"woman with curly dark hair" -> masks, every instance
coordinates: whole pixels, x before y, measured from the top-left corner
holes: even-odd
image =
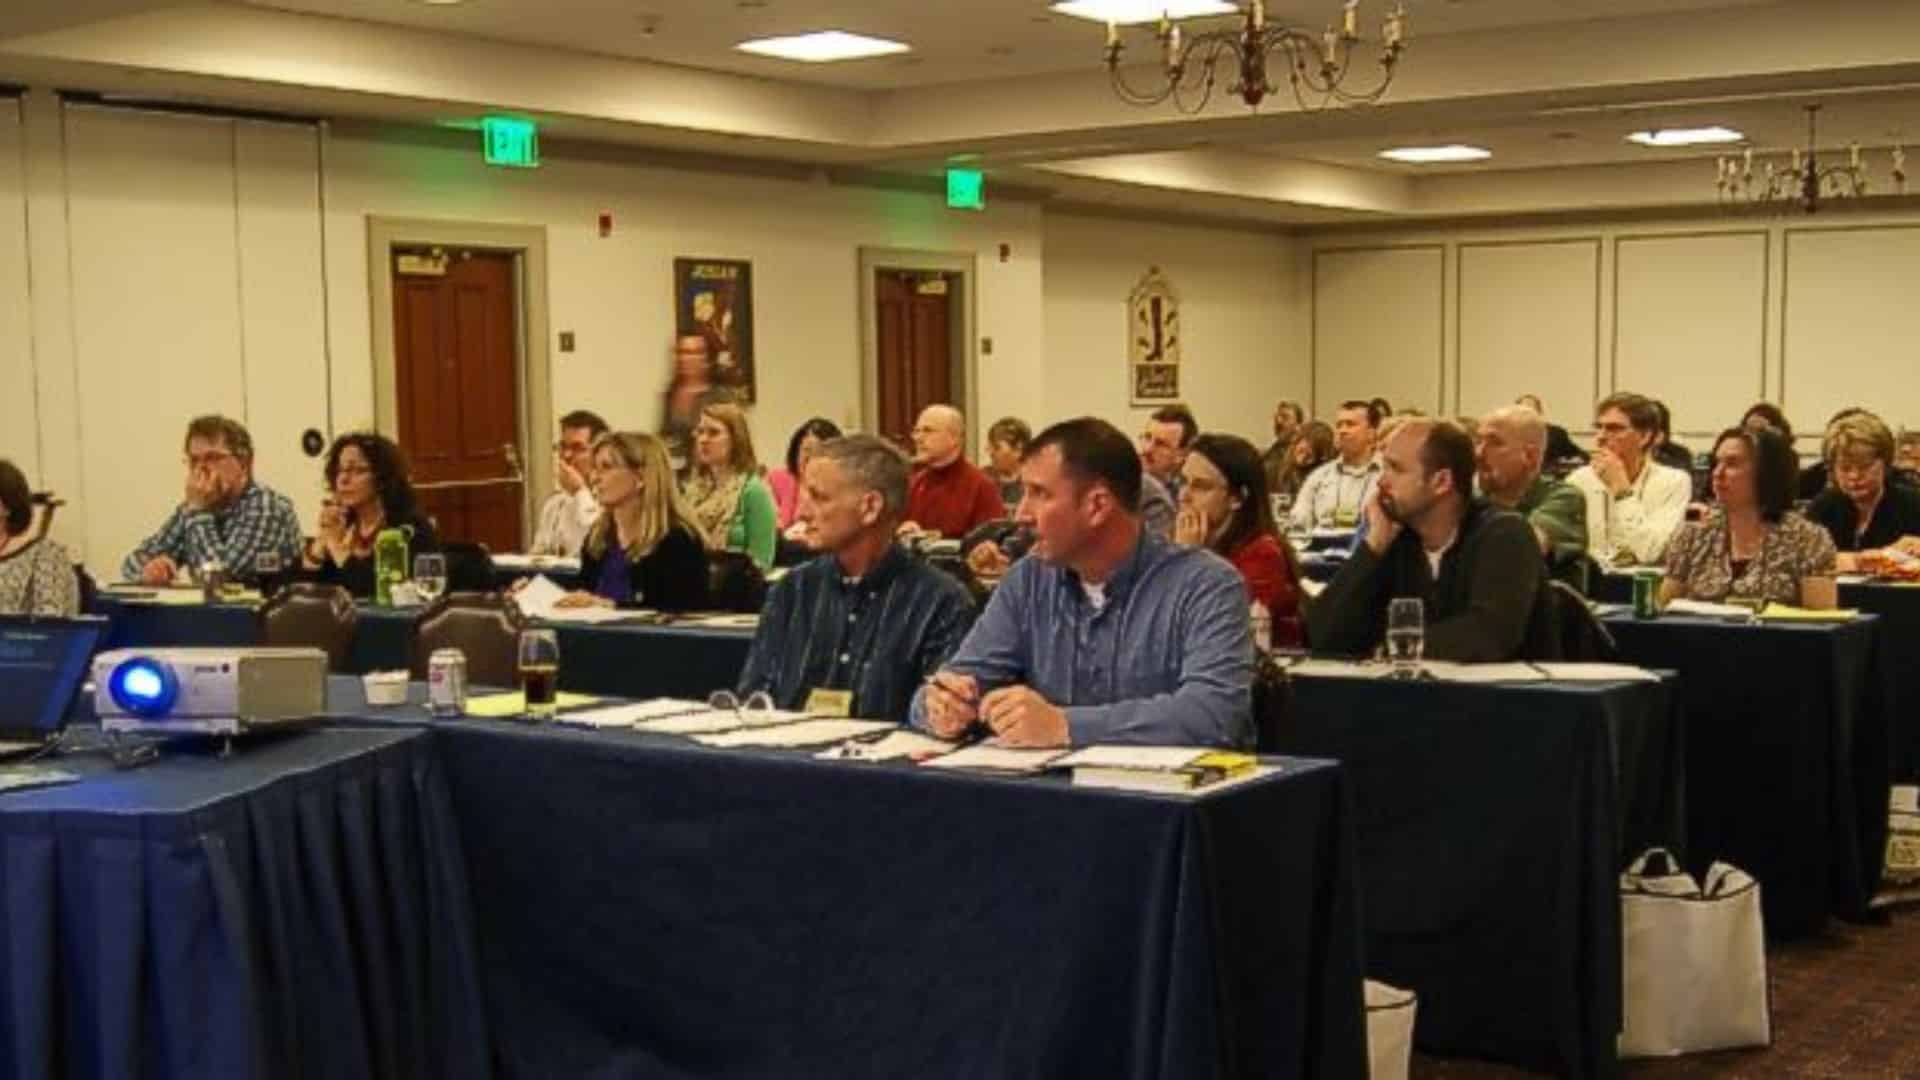
[[[304,565],[313,579],[343,586],[356,597],[368,597],[375,593],[373,546],[376,536],[387,527],[410,531],[409,553],[438,550],[439,541],[431,523],[419,513],[404,454],[390,439],[374,433],[358,432],[338,436],[327,453],[324,470],[329,495],[322,502],[316,537],[306,543]]]

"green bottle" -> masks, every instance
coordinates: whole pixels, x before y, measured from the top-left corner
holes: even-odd
[[[375,581],[375,604],[383,607],[392,606],[392,585],[407,580],[411,527],[395,527],[381,530],[376,536],[374,543]]]

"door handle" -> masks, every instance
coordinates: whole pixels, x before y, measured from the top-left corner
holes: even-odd
[[[524,472],[519,454],[516,446],[511,443],[504,443],[501,448],[504,459],[514,482],[524,482]]]

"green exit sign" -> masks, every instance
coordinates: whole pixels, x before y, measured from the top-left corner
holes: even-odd
[[[488,117],[483,119],[482,127],[484,158],[488,165],[519,168],[536,168],[540,165],[537,125],[531,121],[506,117]]]
[[[947,187],[947,206],[956,209],[984,210],[985,205],[983,173],[979,170],[950,168],[946,171]]]

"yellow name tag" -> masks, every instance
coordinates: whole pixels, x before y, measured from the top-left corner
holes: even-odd
[[[852,691],[817,688],[809,693],[804,706],[804,711],[811,716],[842,718],[850,716],[852,701]]]

